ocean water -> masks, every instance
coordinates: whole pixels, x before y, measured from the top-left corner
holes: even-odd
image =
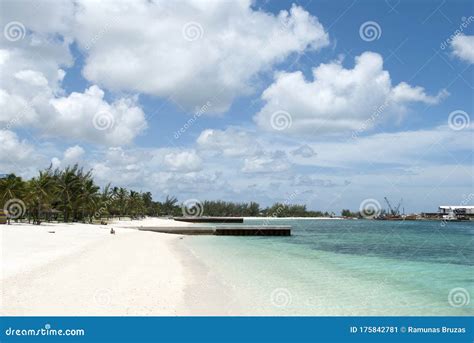
[[[271,219],[268,225],[292,225],[292,237],[189,236],[185,238],[186,245],[229,289],[236,304],[240,304],[242,308],[241,314],[256,315],[474,315],[473,299],[474,293],[474,222],[400,221]],[[246,220],[244,224],[263,224],[264,220]]]

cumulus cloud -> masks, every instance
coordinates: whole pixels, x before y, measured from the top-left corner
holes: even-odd
[[[44,129],[50,131],[53,129],[61,134],[62,131],[70,138],[84,139],[89,141],[113,145],[125,145],[131,143],[134,138],[146,127],[146,123],[144,113],[133,98],[121,98],[110,104],[104,100],[104,93],[98,86],[92,86],[83,93],[72,92],[68,97],[57,98],[49,101],[58,114],[50,122],[45,124]]]
[[[65,167],[69,165],[79,164],[79,163],[83,162],[83,157],[85,153],[85,151],[81,146],[77,145],[76,145],[66,149],[63,154],[63,158],[61,159],[57,157],[53,157],[51,161],[53,168]]]
[[[277,15],[254,9],[251,1],[204,1],[154,2],[139,0],[108,2],[78,1],[76,16],[75,36],[81,48],[87,57],[83,73],[88,80],[112,90],[126,90],[170,98],[188,110],[201,106],[212,99],[212,112],[222,112],[228,109],[233,99],[238,95],[247,93],[252,90],[251,79],[263,71],[267,70],[293,53],[300,53],[307,49],[318,49],[329,44],[328,36],[323,27],[316,18],[300,7],[293,5],[289,11],[282,11]]]
[[[469,63],[474,63],[474,35],[466,35],[462,34],[457,36],[451,41],[451,46],[453,50],[453,54],[459,58]]]
[[[262,148],[255,138],[250,133],[240,130],[232,128],[229,128],[224,130],[208,129],[202,131],[197,140],[198,147],[202,150],[208,153],[222,155],[228,157],[233,157],[246,156],[257,153],[257,152],[262,150]]]
[[[34,147],[25,140],[21,140],[14,132],[7,130],[0,130],[0,160],[3,162],[18,163],[22,163],[31,159],[34,151]]]
[[[164,162],[168,169],[173,171],[184,172],[197,171],[201,169],[202,162],[201,158],[197,155],[195,151],[180,151],[178,152],[170,152],[164,156]]]
[[[96,86],[91,86],[83,93],[74,92],[66,97],[62,82],[65,76],[65,69],[73,65],[73,58],[69,48],[74,39],[72,30],[75,26],[75,3],[68,1],[57,1],[49,0],[28,4],[22,1],[5,0],[1,2],[2,15],[0,19],[1,27],[5,30],[0,38],[0,72],[2,79],[0,86],[0,124],[9,129],[20,127],[32,128],[46,136],[62,137],[70,140],[106,144],[129,144],[146,126],[144,115],[135,98],[123,96],[111,102],[105,100],[103,91]],[[102,111],[114,121],[114,125],[108,130],[97,130],[92,124],[92,120],[97,111]],[[7,32],[7,28],[14,24],[15,31]]]
[[[378,53],[366,52],[355,58],[355,66],[351,69],[344,68],[340,61],[320,65],[313,69],[313,81],[306,81],[302,72],[284,73],[278,73],[273,84],[266,89],[262,95],[265,105],[253,119],[261,128],[272,131],[277,123],[272,123],[275,119],[274,113],[281,111],[289,113],[291,125],[287,125],[283,132],[296,133],[337,133],[347,130],[357,130],[362,126],[369,128],[374,125],[375,121],[366,122],[369,118],[405,113],[409,104],[415,102],[430,104],[437,104],[448,93],[442,89],[437,96],[428,95],[422,87],[413,87],[404,82],[393,87],[389,72],[383,69],[383,59]]]
[[[30,177],[36,174],[39,167],[41,168],[48,165],[48,159],[45,153],[45,149],[41,149],[33,145],[32,142],[20,137],[13,131],[1,129],[0,132],[0,174],[14,173],[23,177]]]

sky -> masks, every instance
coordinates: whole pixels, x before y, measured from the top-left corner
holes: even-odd
[[[384,196],[396,204],[402,198],[405,212],[435,212],[439,205],[472,205],[474,197],[473,158],[474,8],[473,1],[374,1],[124,1],[1,1],[0,13],[0,109],[0,173],[14,173],[28,179],[50,165],[58,169],[77,163],[91,170],[101,186],[109,184],[151,192],[157,201],[174,194],[178,199],[256,201],[265,206],[277,202],[306,204],[308,209],[339,212],[344,208],[359,210],[368,203],[385,208]]]

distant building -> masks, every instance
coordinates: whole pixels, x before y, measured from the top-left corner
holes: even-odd
[[[474,218],[474,206],[455,206],[448,205],[444,206],[439,206],[439,210],[438,211],[444,220],[445,219],[469,219]]]

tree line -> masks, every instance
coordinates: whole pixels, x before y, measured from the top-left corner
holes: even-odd
[[[298,205],[282,203],[276,203],[269,207],[263,208],[256,202],[243,202],[213,201],[195,202],[189,205],[179,203],[177,197],[167,196],[162,202],[154,201],[150,192],[141,192],[121,187],[113,187],[109,184],[101,189],[94,181],[91,169],[87,172],[77,164],[63,169],[50,167],[46,169],[39,171],[38,175],[28,180],[23,179],[15,174],[10,174],[0,179],[0,209],[4,209],[10,219],[26,219],[30,222],[38,224],[42,221],[87,222],[111,218],[129,217],[135,219],[147,216],[176,216],[191,215],[253,217],[262,216],[285,217],[335,216],[334,213],[307,210],[305,205]]]

